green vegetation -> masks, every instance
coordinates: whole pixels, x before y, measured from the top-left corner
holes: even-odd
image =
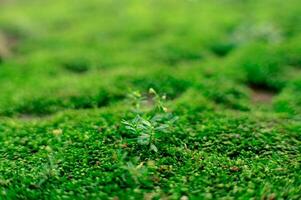
[[[301,14],[301,4],[299,0],[185,0],[181,1],[169,0],[75,0],[24,0],[20,1],[0,0],[0,199],[182,199],[301,199]]]

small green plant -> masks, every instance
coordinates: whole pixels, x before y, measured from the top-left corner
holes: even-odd
[[[158,152],[157,143],[159,142],[160,134],[167,133],[172,124],[179,118],[175,116],[171,113],[167,111],[169,110],[165,107],[164,102],[166,99],[165,95],[161,96],[157,94],[155,90],[151,88],[148,93],[152,96],[153,108],[150,112],[143,112],[141,109],[141,103],[144,99],[139,92],[132,93],[130,96],[133,100],[133,104],[135,108],[135,114],[136,114],[134,118],[130,120],[122,120],[122,123],[127,131],[136,136],[138,145],[144,145],[149,146],[150,151]]]

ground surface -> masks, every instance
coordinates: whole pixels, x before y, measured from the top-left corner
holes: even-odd
[[[115,0],[42,0],[5,0],[0,3],[0,199],[161,199],[301,199],[301,14],[301,4],[299,0],[254,0],[250,1],[228,0],[185,0],[181,1],[165,0]]]

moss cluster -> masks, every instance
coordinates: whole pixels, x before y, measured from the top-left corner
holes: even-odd
[[[136,0],[76,0],[0,1],[0,199],[230,199],[301,199],[301,124],[300,120],[301,106],[301,4],[299,0],[255,0],[251,1],[229,0],[146,1]]]

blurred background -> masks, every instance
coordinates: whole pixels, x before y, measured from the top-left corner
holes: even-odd
[[[127,91],[134,90],[146,91],[151,87],[162,93],[166,93],[169,100],[175,100],[181,96],[185,96],[197,105],[200,101],[194,101],[195,97],[225,109],[235,109],[243,111],[251,111],[261,108],[291,114],[295,114],[301,111],[301,2],[297,0],[186,0],[181,1],[171,0],[55,0],[0,0],[0,116],[46,115],[67,109],[77,109],[96,108],[119,102],[125,98]]]

